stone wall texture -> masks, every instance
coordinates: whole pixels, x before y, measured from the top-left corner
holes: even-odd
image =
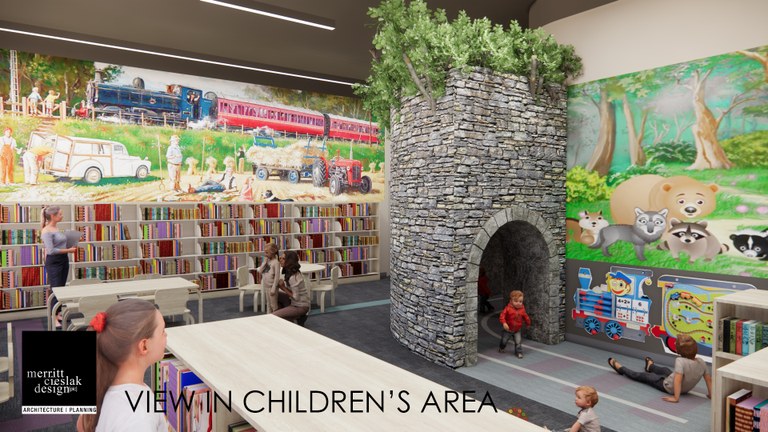
[[[467,74],[452,70],[447,83],[446,94],[437,101],[437,111],[433,115],[421,97],[406,99],[390,134],[391,158],[390,202],[391,232],[391,329],[395,337],[411,350],[432,361],[453,368],[475,364],[477,348],[477,301],[476,284],[479,265],[484,264],[495,291],[506,295],[512,288],[524,291],[526,308],[534,323],[527,336],[546,343],[559,343],[564,337],[564,272],[566,141],[566,94],[558,88],[553,99],[547,92],[533,99],[526,78],[477,69]]]

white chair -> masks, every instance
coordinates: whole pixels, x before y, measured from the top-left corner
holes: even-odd
[[[324,313],[325,299],[326,292],[331,292],[331,305],[335,305],[335,289],[337,288],[339,279],[341,274],[341,268],[335,265],[331,270],[331,279],[326,283],[312,285],[312,291],[311,289],[310,298],[312,293],[318,293],[316,297],[320,306],[321,313]]]
[[[252,276],[247,266],[242,266],[237,269],[237,279],[238,289],[240,290],[239,301],[239,311],[243,313],[244,307],[244,295],[253,291],[253,308],[254,312],[258,312],[259,305],[262,305],[264,311],[266,308],[266,304],[264,300],[264,294],[260,285],[252,282]]]
[[[61,314],[62,316],[61,322],[64,327],[69,320],[71,315],[79,313],[79,306],[77,302],[69,302],[63,304],[62,310]],[[95,278],[90,278],[86,279],[74,279],[69,282],[69,286],[78,286],[95,284],[99,284],[103,282],[101,279]]]
[[[4,359],[7,363],[6,370],[8,373],[8,382],[0,382],[0,403],[6,402],[10,400],[14,397],[14,353],[13,334],[13,330],[11,322],[7,322],[7,340],[8,356]]]
[[[177,315],[182,315],[186,324],[194,324],[195,320],[190,311],[187,307],[187,303],[189,299],[189,293],[188,288],[177,288],[165,290],[156,290],[154,297],[154,302],[161,314],[165,317],[173,317]]]
[[[79,312],[83,316],[79,318],[73,318],[66,330],[74,330],[87,327],[94,316],[100,312],[104,312],[113,304],[118,302],[118,297],[112,293],[107,295],[101,295],[82,297],[78,300],[79,308]]]

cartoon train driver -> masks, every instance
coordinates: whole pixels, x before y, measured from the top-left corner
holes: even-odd
[[[613,294],[617,296],[623,296],[628,295],[632,293],[632,281],[630,277],[621,271],[614,272],[610,272],[606,274],[606,282],[608,286],[609,291]]]

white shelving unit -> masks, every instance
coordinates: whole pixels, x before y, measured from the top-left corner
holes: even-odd
[[[81,255],[71,261],[70,279],[96,278],[112,280],[129,279],[140,273],[158,273],[162,276],[179,276],[200,281],[203,291],[219,291],[236,287],[236,268],[244,265],[253,267],[261,261],[265,244],[275,242],[282,250],[296,250],[301,260],[326,266],[322,278],[329,278],[331,267],[339,265],[342,270],[342,283],[348,281],[375,280],[379,278],[379,232],[378,203],[204,203],[192,202],[187,203],[80,203],[59,205],[65,215],[59,229],[79,229],[88,235],[79,245]],[[7,216],[0,225],[0,230],[35,230],[39,233],[41,203],[3,203],[0,208]],[[42,244],[29,242],[22,244],[0,244],[0,252],[13,255],[13,265],[3,264],[1,270],[7,279],[12,276],[17,288],[0,288],[0,295],[20,297],[34,291],[44,293],[44,286],[21,286],[19,249],[36,245],[42,252]],[[16,307],[0,311],[0,315],[9,310],[17,312],[44,307],[43,299],[39,301],[15,302]],[[42,272],[42,259],[35,266]],[[257,282],[259,274],[253,272]]]
[[[720,432],[725,430],[725,421],[726,397],[741,388],[751,388],[754,396],[768,398],[768,348],[746,356],[742,356],[725,352],[714,350],[712,357],[712,370],[714,387],[712,397],[712,432]],[[745,319],[753,319],[764,322],[768,322],[768,290],[747,290],[715,298],[714,342],[720,337],[717,324],[723,317],[732,316]]]

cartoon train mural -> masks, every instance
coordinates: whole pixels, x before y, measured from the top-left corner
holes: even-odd
[[[651,270],[643,270],[616,266],[612,266],[606,276],[606,283],[591,288],[592,274],[589,268],[580,268],[578,273],[580,285],[574,296],[575,306],[572,312],[572,318],[576,320],[576,325],[584,329],[588,334],[593,335],[604,333],[610,340],[618,340],[624,338],[644,342],[649,333],[649,317],[651,301],[644,293],[643,286],[651,286]]]

